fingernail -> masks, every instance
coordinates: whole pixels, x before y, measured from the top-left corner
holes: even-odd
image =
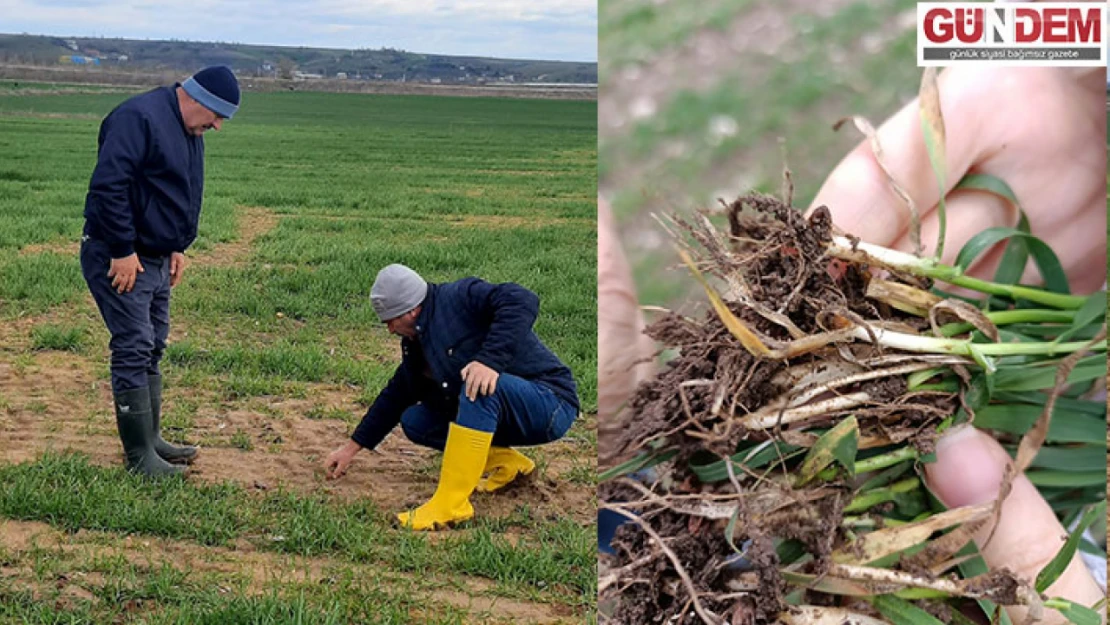
[[[966,441],[971,438],[977,438],[978,434],[973,426],[967,423],[964,423],[950,428],[937,440],[936,447],[938,454],[951,448],[966,444]]]
[[[1009,457],[1001,446],[989,436],[967,424],[950,429],[938,441],[936,447],[937,462],[926,465],[926,475],[931,488],[947,506],[973,505],[993,500],[997,495]]]

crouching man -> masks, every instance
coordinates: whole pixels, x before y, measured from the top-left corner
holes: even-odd
[[[402,362],[386,387],[382,390],[347,443],[328,456],[324,466],[329,478],[343,477],[355,455],[364,448],[374,449],[399,422],[410,441],[444,452],[439,483],[431,500],[414,510],[397,514],[402,525],[418,530],[436,529],[473,518],[474,511],[469,499],[474,490],[494,491],[535,470],[535,463],[512,447],[544,444],[562,438],[579,414],[579,401],[571,371],[539,339],[531,329],[538,315],[539,299],[534,293],[514,283],[492,284],[473,277],[442,284],[429,284],[410,268],[395,263],[379,271],[370,295],[375,312],[391,333],[402,337]]]

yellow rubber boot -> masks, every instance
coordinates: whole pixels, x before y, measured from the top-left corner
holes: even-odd
[[[481,492],[492,492],[504,487],[520,476],[527,476],[535,470],[535,463],[526,456],[511,448],[492,446],[490,450],[483,472],[489,475],[478,482],[477,490]]]
[[[396,516],[402,525],[415,530],[431,530],[473,518],[474,510],[468,499],[477,485],[490,449],[493,434],[474,430],[451,423],[443,456],[440,478],[436,491],[429,501],[412,511],[400,513]]]

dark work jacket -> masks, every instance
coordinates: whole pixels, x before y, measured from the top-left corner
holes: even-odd
[[[113,258],[122,258],[134,252],[149,255],[167,255],[173,252],[184,252],[196,238],[203,192],[204,172],[204,139],[187,134],[177,100],[175,87],[162,87],[131,98],[116,107],[102,122],[98,139],[98,161],[91,178],[84,211],[86,235],[106,243]]]
[[[416,322],[417,340],[402,339],[402,361],[389,383],[380,393],[352,435],[352,439],[362,447],[373,448],[398,424],[404,410],[419,402],[436,412],[454,417],[462,387],[461,370],[472,361],[481,362],[501,374],[509,374],[544,385],[577,409],[580,405],[572,372],[541,342],[532,329],[539,310],[539,297],[522,286],[512,283],[492,284],[476,278],[466,278],[450,283],[430,285]]]

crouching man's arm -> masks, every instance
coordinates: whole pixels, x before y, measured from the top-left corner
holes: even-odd
[[[515,283],[494,284],[475,279],[468,287],[466,304],[478,317],[490,320],[488,332],[479,352],[471,362],[462,369],[461,376],[466,385],[466,396],[473,402],[478,396],[491,395],[495,391],[499,375],[515,359],[517,350],[531,331],[539,313],[539,298],[535,293]]]
[[[397,369],[387,386],[381,391],[353,433],[350,440],[327,456],[324,467],[327,479],[338,479],[345,475],[356,454],[364,448],[373,449],[397,426],[404,410],[416,403],[418,399],[409,368],[403,362]]]

